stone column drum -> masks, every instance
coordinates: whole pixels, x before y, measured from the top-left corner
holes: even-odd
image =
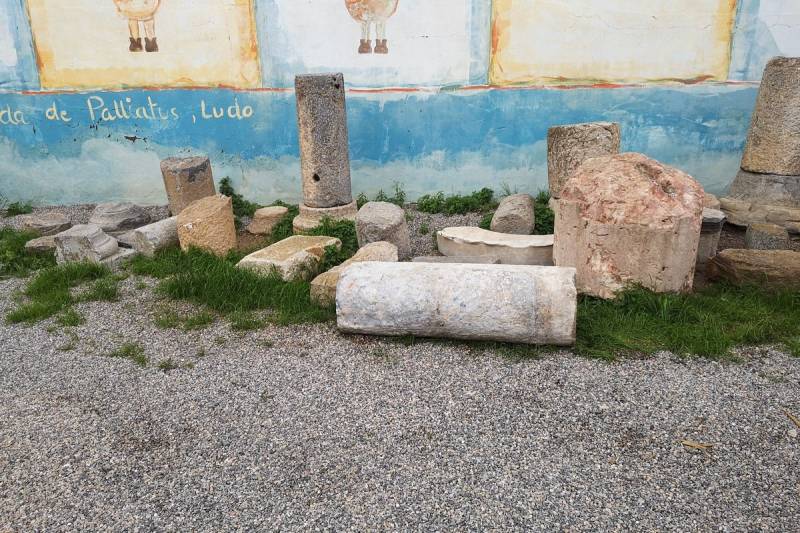
[[[341,272],[336,291],[337,326],[343,332],[383,335],[404,335],[502,341],[535,344],[569,345],[575,343],[577,298],[574,268],[509,265],[364,262],[351,264]]]
[[[186,157],[184,158],[169,158],[161,161],[161,169],[169,204],[169,209],[172,215],[177,215],[191,203],[196,200],[216,194],[211,164],[208,157]]]
[[[618,123],[597,122],[557,126],[549,128],[547,137],[548,147],[547,155],[549,191],[552,198],[559,198],[565,182],[582,163],[590,158],[618,154],[620,150],[620,128]]]

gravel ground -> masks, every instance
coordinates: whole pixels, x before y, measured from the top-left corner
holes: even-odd
[[[499,528],[525,530],[796,530],[800,507],[800,437],[785,410],[800,416],[800,361],[768,348],[744,351],[738,364],[664,355],[610,364],[579,358],[567,352],[520,360],[502,352],[461,343],[423,342],[408,346],[384,339],[339,335],[332,324],[267,328],[244,334],[232,332],[223,319],[198,332],[156,328],[152,317],[164,305],[139,278],[124,280],[121,301],[79,304],[87,324],[67,330],[47,321],[33,327],[0,325],[0,531],[179,530],[205,531],[269,529],[296,530],[481,530]],[[128,341],[141,342],[150,361],[146,368],[105,354]],[[22,280],[0,281],[0,315],[7,311]],[[680,445],[684,438],[714,445],[707,453]],[[167,373],[157,368],[167,358],[182,367]]]
[[[68,216],[73,225],[80,224],[87,224],[94,209],[97,204],[76,204],[78,205],[60,206],[52,206],[36,207],[32,210],[34,214],[56,211],[64,214]],[[168,206],[157,206],[143,206],[146,211],[150,214],[152,222],[168,217]],[[19,228],[19,217],[15,216],[16,217],[0,218],[0,227],[11,227],[17,229]]]

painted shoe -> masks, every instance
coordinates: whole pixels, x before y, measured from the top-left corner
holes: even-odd
[[[367,40],[361,39],[358,51],[359,54],[367,54],[372,53],[372,49],[371,40]]]
[[[145,48],[146,52],[158,52],[159,50],[157,42],[157,40],[155,37],[151,39],[149,38],[145,38]]]
[[[130,39],[129,37],[130,42],[129,49],[130,52],[140,52],[143,50],[142,46],[142,42],[141,38],[136,38],[136,39],[131,37]]]
[[[376,47],[375,45],[374,53],[379,54],[388,54],[389,50],[388,51],[387,40],[385,39],[378,39],[380,40],[376,40]]]

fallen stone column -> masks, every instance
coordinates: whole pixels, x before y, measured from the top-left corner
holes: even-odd
[[[207,157],[185,157],[183,158],[169,158],[161,161],[161,170],[169,204],[169,209],[172,215],[177,215],[190,204],[194,201],[208,196],[212,196],[216,194],[211,164]]]
[[[337,326],[343,332],[381,335],[439,337],[538,344],[569,345],[575,343],[577,296],[574,268],[509,265],[404,263],[353,263],[341,273],[336,292]]]
[[[174,245],[178,245],[179,241],[177,227],[177,216],[173,216],[136,229],[132,233],[133,248],[144,255],[152,257],[158,251]]]

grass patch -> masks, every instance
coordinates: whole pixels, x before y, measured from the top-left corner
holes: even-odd
[[[185,331],[196,330],[204,328],[210,325],[216,320],[216,316],[209,311],[203,310],[187,315],[182,315],[171,309],[164,307],[157,312],[154,319],[156,326],[163,329],[181,328]]]
[[[538,193],[534,198],[534,203],[535,223],[534,234],[539,235],[549,235],[554,233],[554,213],[549,205],[550,196],[547,190]]]
[[[75,327],[81,325],[85,323],[85,318],[79,313],[73,309],[70,308],[65,311],[56,317],[56,322],[60,325],[66,327]]]
[[[610,301],[584,297],[579,301],[578,312],[576,352],[582,355],[610,360],[619,355],[648,354],[664,350],[683,355],[696,355],[717,358],[728,357],[734,346],[770,343],[784,343],[793,353],[798,354],[800,331],[800,292],[786,291],[769,291],[759,287],[735,287],[723,284],[710,286],[693,294],[657,294],[641,289],[631,290]]]
[[[286,215],[273,227],[271,234],[271,242],[277,242],[293,235],[293,221],[295,217],[299,215],[299,207],[296,205],[291,205],[278,201],[271,205],[287,207],[288,211]]]
[[[1,228],[0,233],[0,277],[7,277],[11,276],[20,277],[26,276],[32,271],[55,265],[56,261],[53,253],[33,253],[25,250],[25,243],[39,236],[35,232],[14,230],[10,228]]]
[[[112,352],[108,354],[108,357],[129,359],[140,367],[146,367],[149,361],[142,346],[137,343],[126,342]]]
[[[77,301],[87,301],[99,299],[108,299],[112,293],[116,296],[116,280],[107,267],[99,264],[86,262],[75,262],[50,267],[38,272],[30,282],[23,293],[28,299],[6,315],[7,323],[33,323],[52,316],[67,308]],[[69,289],[91,281],[96,282],[90,289],[78,298],[73,297]]]
[[[11,202],[6,208],[5,217],[11,217],[24,214],[30,214],[33,210],[33,205],[29,202]]]
[[[491,222],[495,212],[491,211],[484,214],[479,222],[478,226],[483,229],[490,230]]]
[[[248,311],[236,311],[229,316],[231,329],[235,331],[250,331],[260,329],[265,325],[265,321],[257,316],[253,313]]]
[[[78,301],[116,301],[118,298],[118,280],[112,276],[108,276],[95,281],[88,290],[84,292],[78,297]]]
[[[322,261],[321,267],[321,271],[326,271],[342,263],[354,255],[359,249],[355,227],[355,222],[348,220],[333,221],[325,217],[319,226],[305,233],[305,235],[322,236],[328,236],[338,238],[342,244],[341,249],[338,250],[333,246],[326,247],[325,254]]]
[[[393,190],[391,195],[380,189],[372,201],[391,203],[401,207],[405,205],[407,197],[405,190],[400,182],[395,182],[393,185]],[[358,194],[356,199],[357,207],[360,209],[365,204],[370,201],[365,193],[362,192]]]
[[[186,330],[195,330],[204,328],[212,324],[216,318],[214,314],[207,311],[201,310],[185,318],[183,324],[183,328]]]
[[[497,203],[494,198],[494,192],[488,188],[484,188],[480,190],[467,195],[455,195],[445,196],[442,191],[432,195],[428,194],[421,197],[417,202],[417,209],[422,212],[429,213],[441,213],[449,215],[477,212],[481,213],[493,210],[497,207]]]
[[[241,227],[241,218],[245,217],[252,218],[256,210],[262,207],[258,204],[250,201],[246,199],[240,194],[236,192],[229,177],[224,177],[219,184],[219,192],[224,195],[230,197],[232,201],[232,207],[234,214],[237,228]]]

